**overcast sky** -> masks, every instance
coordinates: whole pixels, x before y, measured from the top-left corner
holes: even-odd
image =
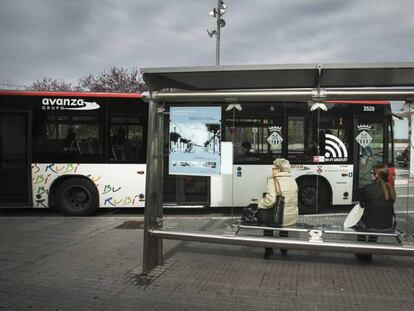
[[[0,82],[28,85],[38,78],[49,77],[76,83],[79,78],[89,73],[96,74],[114,65],[126,68],[215,65],[215,40],[208,37],[206,28],[215,29],[215,20],[207,13],[217,4],[217,0],[101,0],[97,1],[75,0],[0,0]],[[412,61],[414,52],[413,32],[414,28],[414,1],[363,0],[225,0],[228,10],[224,17],[227,24],[222,30],[221,64],[315,63],[340,62],[373,62]]]

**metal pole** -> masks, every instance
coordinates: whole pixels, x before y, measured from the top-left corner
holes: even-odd
[[[217,26],[216,43],[216,65],[219,66],[220,62],[220,28],[219,19],[221,18],[220,7],[220,0],[218,0],[217,7]]]
[[[256,236],[230,236],[201,232],[191,232],[160,229],[155,229],[150,232],[154,236],[164,239],[191,241],[199,242],[247,246],[268,247],[308,250],[359,253],[371,253],[393,255],[401,255],[410,256],[414,255],[414,247],[397,246],[390,244],[354,242],[315,242],[273,237],[272,238]]]
[[[230,102],[257,101],[257,104],[267,101],[275,100],[298,101],[304,101],[349,100],[355,100],[355,98],[362,100],[403,100],[414,97],[414,88],[387,88],[335,89],[326,88],[322,89],[319,95],[316,89],[306,88],[299,89],[244,90],[226,91],[195,91],[173,92],[154,92],[151,98],[166,102],[181,102],[197,100],[199,102],[219,101]]]
[[[155,101],[149,101],[148,122],[147,162],[145,208],[144,235],[143,273],[147,273],[157,266],[163,264],[163,244],[161,239],[150,234],[151,229],[162,227],[162,203],[163,159],[162,155],[163,151],[163,111],[162,106]]]
[[[414,116],[412,108],[414,106],[414,102],[410,100],[408,103],[409,107],[409,114],[408,118],[409,128],[409,142],[410,140],[409,147],[410,156],[409,175],[409,182],[414,173],[414,132],[412,128]],[[410,182],[407,187],[410,188]]]

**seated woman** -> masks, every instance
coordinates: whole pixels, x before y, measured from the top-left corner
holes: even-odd
[[[357,229],[362,231],[381,232],[385,232],[393,230],[394,224],[394,204],[396,197],[395,189],[388,184],[388,166],[380,164],[382,165],[374,165],[371,172],[372,183],[359,190],[359,196],[361,207],[363,207],[364,211],[360,221],[357,225]],[[373,258],[371,254],[356,254],[357,258],[362,260],[369,261]],[[366,241],[367,237],[364,235],[358,235],[358,241]],[[368,240],[371,242],[377,242],[377,236],[369,236]]]
[[[266,196],[264,198],[258,201],[258,209],[265,209],[272,208],[276,200],[275,178],[279,182],[282,194],[285,198],[283,218],[283,222],[282,226],[289,226],[296,223],[298,216],[298,187],[295,180],[290,173],[290,164],[288,160],[282,158],[278,158],[273,162],[272,177],[268,179]],[[264,258],[267,259],[273,254],[273,248],[265,248]],[[264,236],[273,236],[273,231],[264,230]],[[279,235],[284,237],[288,237],[288,232],[280,230]],[[285,249],[281,249],[282,254],[286,254],[287,250]]]
[[[375,231],[375,230],[386,231],[392,230],[394,217],[394,209],[393,205],[395,201],[396,195],[395,190],[388,184],[388,167],[385,165],[374,165],[371,172],[372,183],[359,190],[359,198],[361,206],[365,209],[358,226],[360,230],[364,230]]]

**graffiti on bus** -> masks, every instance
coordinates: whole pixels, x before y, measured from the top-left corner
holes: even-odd
[[[120,186],[125,176],[124,172],[119,172],[119,166],[111,168],[109,165],[104,171],[97,169],[97,166],[85,164],[74,163],[68,164],[54,164],[56,163],[42,164],[37,163],[32,165],[33,202],[35,207],[48,207],[49,188],[58,177],[65,175],[77,175],[84,176],[90,179],[96,186],[100,195],[100,205],[104,207],[130,207],[143,206],[144,198],[143,192],[139,194],[133,193],[135,187],[128,189]],[[136,184],[140,179],[145,178],[143,174],[137,173],[128,177],[137,179]],[[119,185],[117,180],[114,176],[119,177]],[[117,171],[115,175],[109,171]],[[129,170],[129,172],[138,172],[135,170]],[[92,171],[98,171],[91,175]]]

